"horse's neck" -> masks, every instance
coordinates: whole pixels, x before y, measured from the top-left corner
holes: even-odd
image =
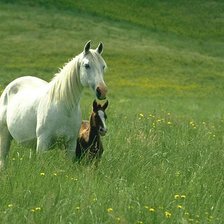
[[[80,81],[79,73],[79,69],[78,58],[76,57],[68,63],[61,69],[60,73],[56,74],[55,78],[51,81],[50,100],[54,100],[65,105],[68,109],[72,110],[73,107],[78,104],[80,100],[81,94],[83,88]]]

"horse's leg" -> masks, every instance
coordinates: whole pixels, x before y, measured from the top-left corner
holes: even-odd
[[[8,154],[12,138],[9,132],[7,127],[5,126],[1,126],[0,124],[0,169],[2,169],[5,165],[5,161]]]
[[[73,139],[69,141],[66,145],[66,149],[68,157],[73,161],[75,161],[76,155],[77,140],[75,139]]]
[[[39,152],[44,152],[48,150],[51,146],[51,138],[43,135],[39,136],[37,138],[37,144],[36,151]]]

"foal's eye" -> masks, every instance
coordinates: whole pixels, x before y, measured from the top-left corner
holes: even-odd
[[[90,65],[88,64],[84,64],[85,68],[88,69],[90,68]]]

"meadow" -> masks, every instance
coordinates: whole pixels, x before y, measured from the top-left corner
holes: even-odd
[[[224,223],[224,106],[224,29],[224,3],[218,0],[186,1],[140,0],[98,1],[9,0],[0,0],[0,93],[10,81],[24,75],[33,75],[50,81],[56,72],[70,59],[82,51],[84,45],[88,40],[92,40],[92,46],[97,47],[99,40],[105,45],[103,56],[107,63],[108,69],[105,78],[109,90],[108,95],[109,105],[107,113],[108,117],[107,125],[109,129],[103,140],[105,151],[98,167],[70,162],[64,151],[57,148],[42,155],[36,155],[35,151],[13,142],[8,159],[7,168],[0,173],[0,223],[50,223],[98,223],[144,224],[181,223]],[[85,90],[81,102],[83,119],[88,119],[94,97],[89,90]]]

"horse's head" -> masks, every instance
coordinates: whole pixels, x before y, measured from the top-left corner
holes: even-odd
[[[107,133],[107,129],[106,124],[107,115],[106,115],[105,111],[108,106],[108,101],[107,101],[102,105],[98,104],[95,99],[93,102],[93,110],[91,118],[92,118],[92,125],[94,125],[97,129],[100,135],[103,136]]]
[[[94,92],[97,98],[97,99],[102,100],[106,98],[107,91],[107,87],[105,83],[103,78],[106,67],[106,64],[104,60],[101,55],[103,51],[103,45],[101,42],[95,50],[91,49],[90,48],[90,41],[85,44],[84,51],[83,51],[80,63],[80,80],[82,85],[85,86],[89,86]]]

